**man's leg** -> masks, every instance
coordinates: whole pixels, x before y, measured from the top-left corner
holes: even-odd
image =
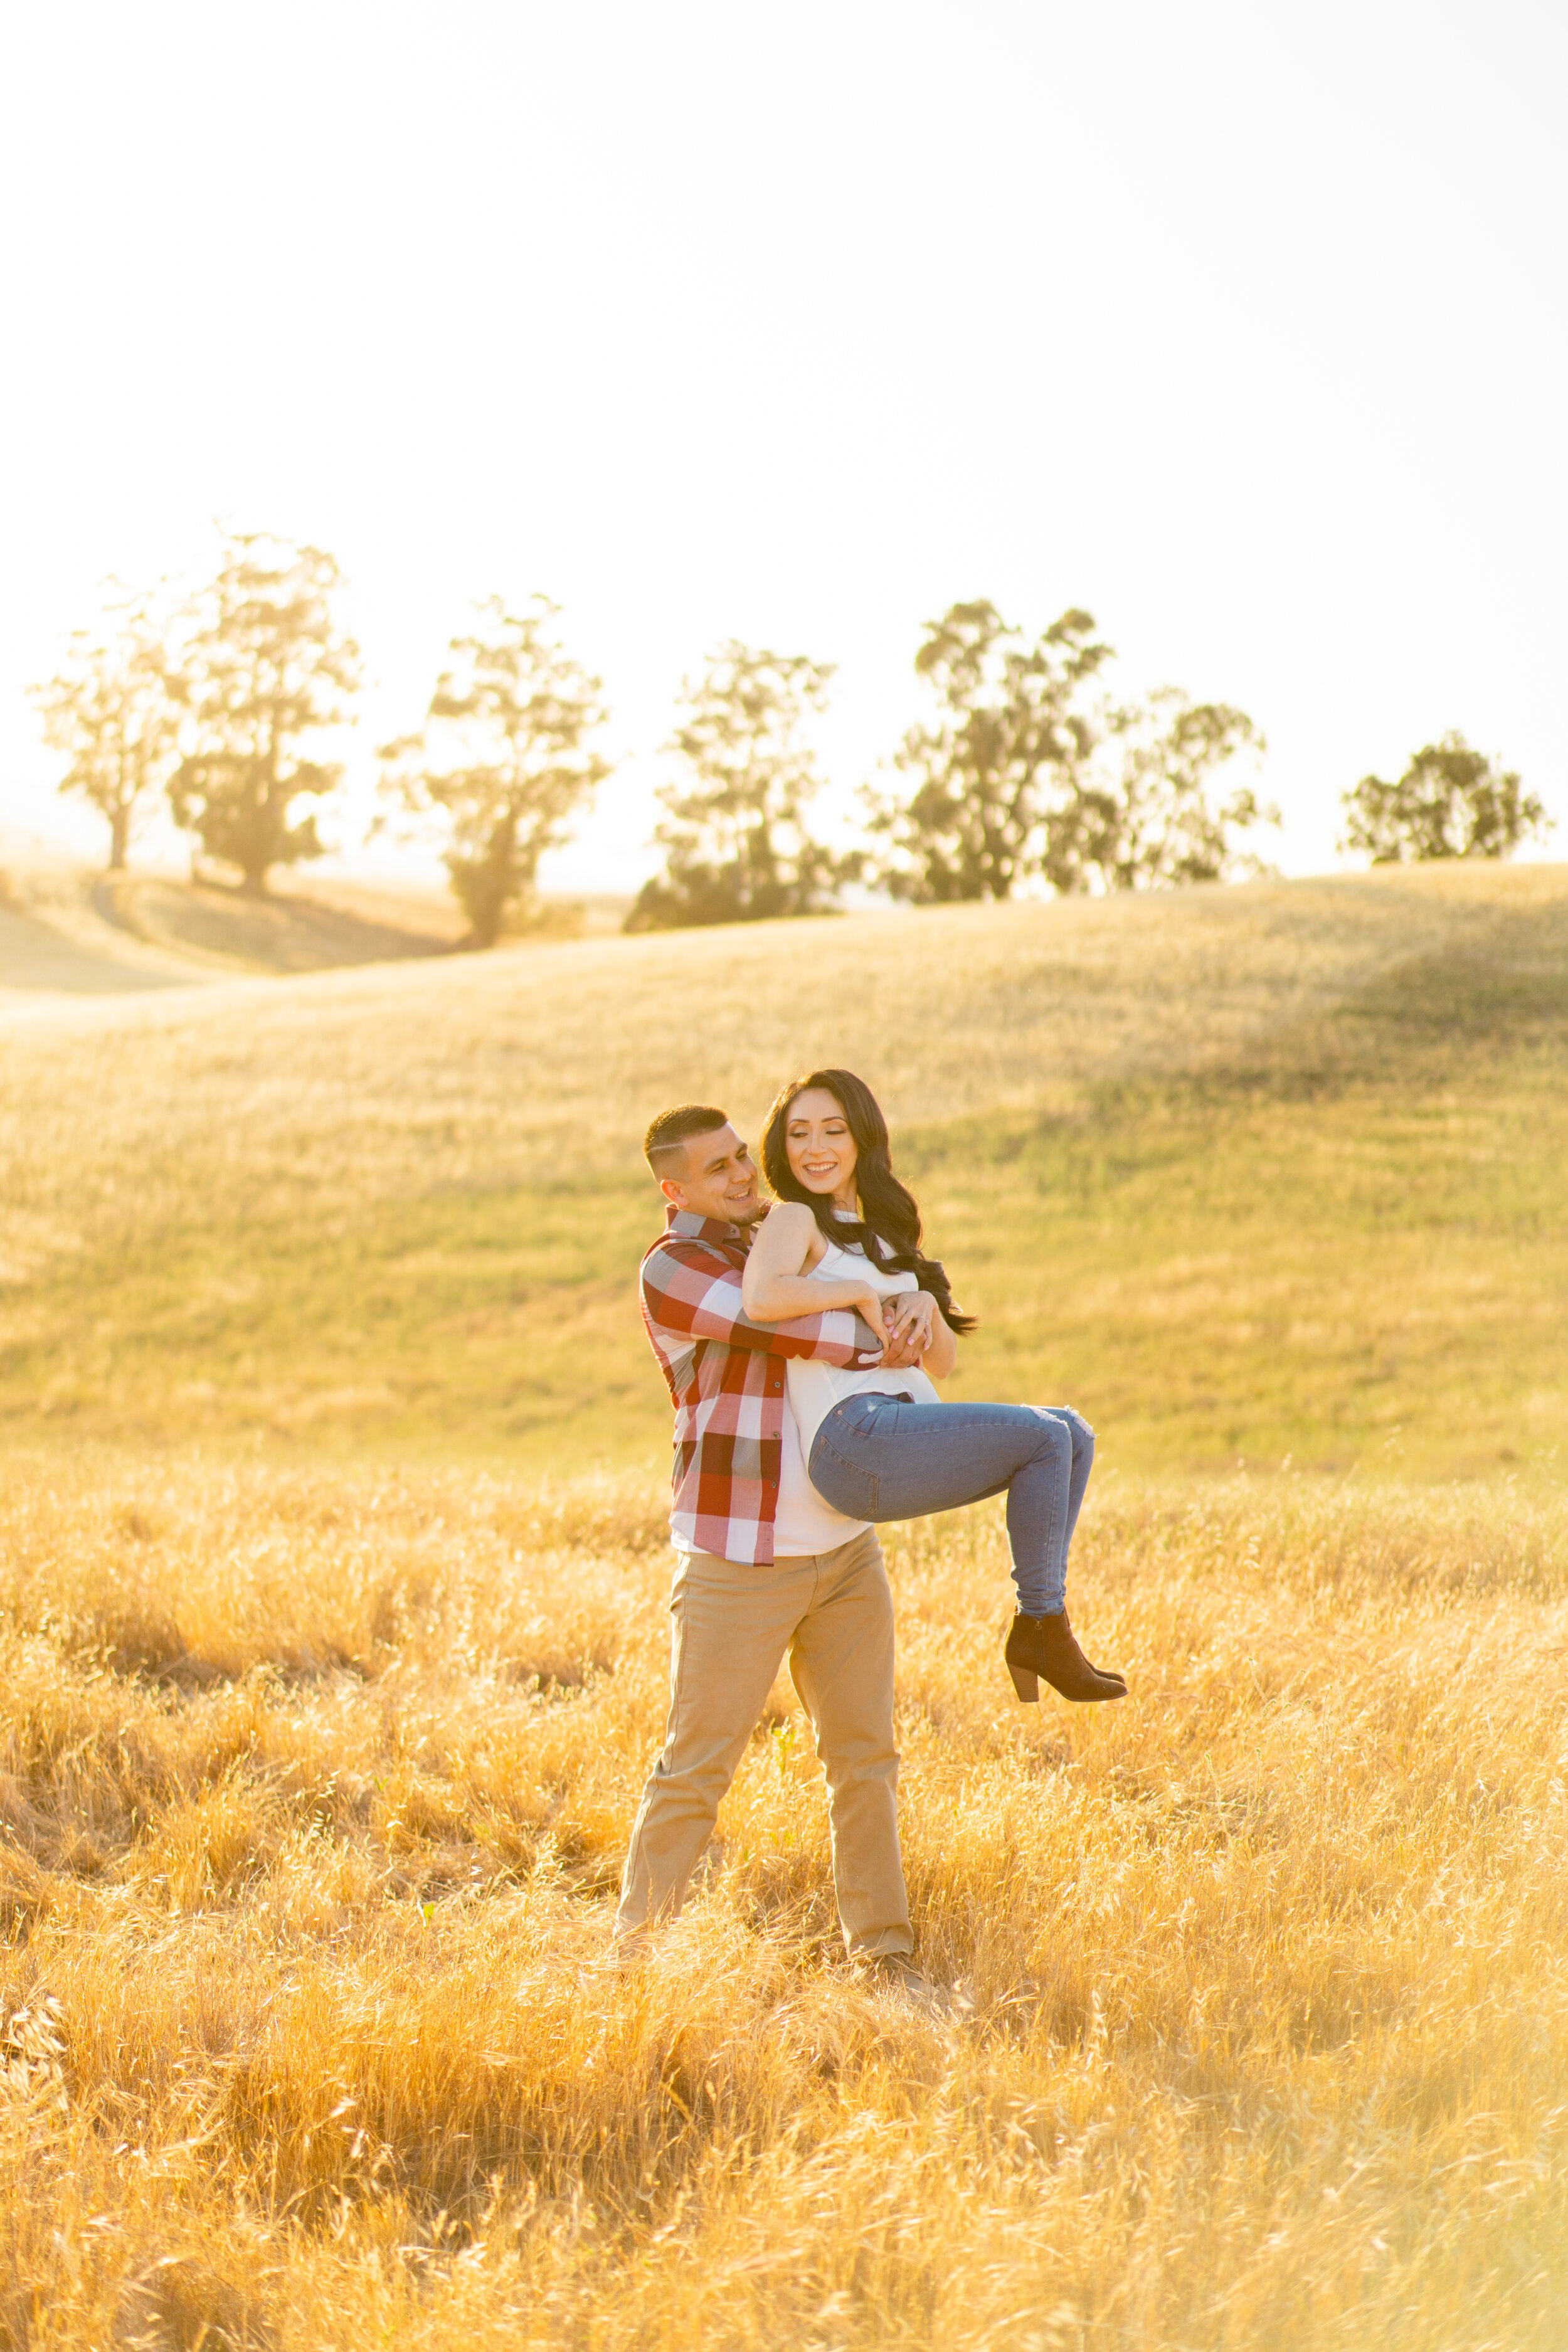
[[[847,1946],[856,1957],[910,1952],[912,1942],[898,1838],[896,1798],[898,1762],[893,1727],[894,1632],[891,1597],[877,1537],[870,1529],[810,1564],[817,1575],[811,1604],[797,1624],[790,1651],[792,1678],[816,1729],[816,1749],[828,1786],[834,1875],[838,1911]]]
[[[634,1935],[652,1921],[678,1913],[693,1866],[710,1833],[716,1812],[761,1712],[793,1632],[812,1594],[815,1563],[807,1559],[752,1567],[698,1553],[679,1559],[671,1588],[672,1640],[671,1699],[666,1747],[647,1786],[635,1824],[623,1878],[616,1927],[617,1938]]]

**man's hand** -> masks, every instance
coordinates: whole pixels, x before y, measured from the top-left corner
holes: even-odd
[[[855,1317],[856,1333],[855,1369],[866,1370],[880,1364],[886,1337],[879,1316],[874,1327],[858,1314]]]

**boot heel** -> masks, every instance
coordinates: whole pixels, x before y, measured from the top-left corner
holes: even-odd
[[[1039,1695],[1037,1676],[1034,1672],[1008,1661],[1008,1670],[1019,1700],[1025,1704],[1037,1703]]]

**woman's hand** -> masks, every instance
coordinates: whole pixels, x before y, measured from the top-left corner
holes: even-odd
[[[957,1353],[955,1337],[930,1293],[907,1294],[885,1303],[884,1320],[886,1338],[883,1364],[889,1368],[917,1365],[934,1380],[943,1380],[954,1370]]]
[[[919,1364],[931,1344],[938,1310],[934,1297],[919,1290],[899,1294],[884,1303],[889,1353],[897,1350],[899,1362]]]

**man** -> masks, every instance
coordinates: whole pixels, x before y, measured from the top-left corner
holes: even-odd
[[[653,1120],[643,1148],[667,1202],[665,1234],[645,1254],[640,1284],[644,1321],[675,1405],[671,1699],[666,1746],[648,1781],[632,1832],[616,1921],[617,1942],[632,1943],[653,1920],[674,1915],[784,1656],[814,1725],[828,1790],[835,1887],[842,1931],[852,1959],[905,1985],[917,1982],[897,1832],[892,1602],[875,1529],[786,1491],[783,1545],[775,1543],[786,1450],[784,1359],[803,1356],[862,1366],[907,1360],[855,1314],[842,1310],[767,1326],[749,1320],[742,1308],[742,1275],[753,1225],[763,1212],[751,1153],[721,1109],[687,1104]],[[823,1549],[789,1549],[791,1510],[799,1525],[833,1538]]]

